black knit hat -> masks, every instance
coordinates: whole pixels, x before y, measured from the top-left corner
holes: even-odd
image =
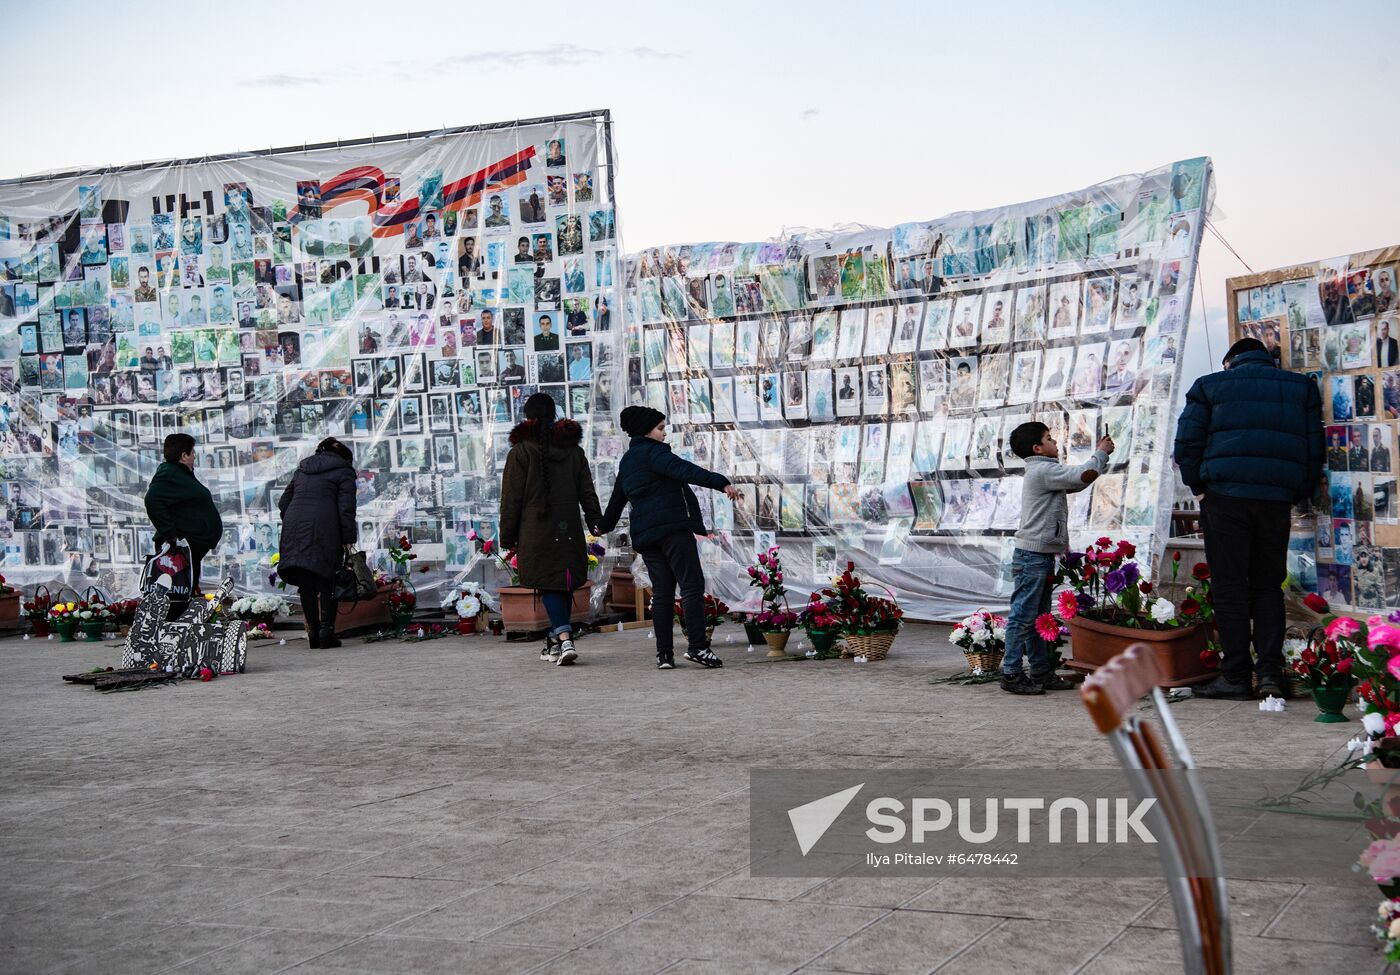
[[[621,412],[619,419],[622,428],[630,437],[643,437],[666,419],[666,415],[654,409],[643,406],[629,406]]]

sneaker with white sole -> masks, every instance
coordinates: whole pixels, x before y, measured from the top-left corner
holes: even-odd
[[[559,658],[559,650],[557,644],[552,636],[547,634],[544,648],[540,651],[540,660],[555,663]]]
[[[684,658],[706,668],[719,668],[723,666],[722,660],[708,647],[687,650]]]
[[[565,666],[574,664],[578,657],[578,653],[571,638],[563,638],[556,644],[557,654],[556,664],[559,666]]]
[[[657,650],[657,668],[661,670],[667,670],[674,669],[674,655],[672,650]]]

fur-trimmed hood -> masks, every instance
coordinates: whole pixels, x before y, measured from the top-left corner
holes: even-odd
[[[581,445],[583,431],[579,424],[569,419],[562,419],[555,422],[550,432],[550,442],[555,446],[563,448]],[[538,442],[538,420],[527,420],[513,427],[508,439],[512,446],[527,442],[531,443]]]

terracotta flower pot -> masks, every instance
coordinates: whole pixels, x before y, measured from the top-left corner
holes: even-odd
[[[21,611],[20,600],[20,595],[18,591],[0,594],[0,623],[19,621]]]
[[[382,626],[389,621],[389,608],[385,592],[380,591],[370,598],[352,602],[338,602],[336,621],[336,629],[339,634],[360,628]]]
[[[1161,630],[1152,630],[1111,624],[1076,616],[1069,621],[1071,658],[1066,663],[1074,670],[1087,673],[1094,671],[1135,643],[1143,643],[1151,647],[1164,676],[1161,687],[1177,687],[1201,683],[1213,678],[1218,671],[1201,663],[1201,654],[1208,648],[1205,628],[1199,625]]]
[[[549,620],[539,590],[517,586],[501,587],[498,592],[501,608],[501,615],[506,631],[523,632],[549,628]],[[570,617],[573,622],[587,621],[592,584],[586,583],[574,591]]]

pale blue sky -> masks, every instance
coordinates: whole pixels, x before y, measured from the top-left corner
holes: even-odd
[[[944,3],[446,3],[250,2],[234,5],[160,2],[37,4],[0,0],[6,55],[0,65],[7,106],[0,175],[202,154],[604,108],[614,111],[621,229],[627,250],[666,242],[768,238],[786,226],[827,227],[848,221],[882,225],[1033,199],[1200,154],[1215,158],[1219,228],[1256,270],[1400,242],[1400,2]],[[1237,260],[1207,237],[1199,281],[1218,329],[1226,276],[1244,272]]]

